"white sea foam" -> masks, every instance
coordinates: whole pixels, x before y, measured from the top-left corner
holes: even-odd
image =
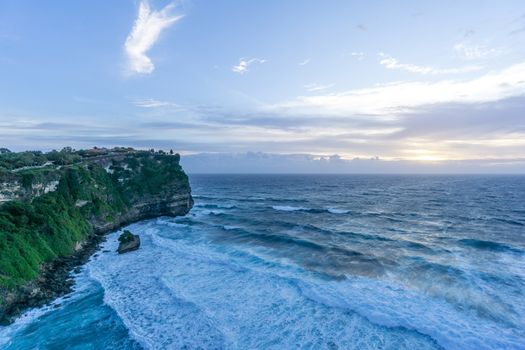
[[[501,329],[490,322],[460,311],[443,300],[431,298],[392,284],[363,278],[351,278],[341,281],[323,281],[297,267],[262,260],[238,250],[216,250],[202,237],[174,241],[161,235],[163,227],[150,225],[134,227],[133,231],[142,234],[143,246],[136,252],[119,256],[107,254],[92,263],[90,272],[106,289],[105,302],[116,310],[134,337],[147,348],[192,346],[238,348],[289,348],[299,344],[306,347],[327,348],[332,344],[341,348],[436,348],[436,343],[448,349],[463,349],[520,348],[520,335],[514,331]],[[115,235],[106,244],[112,250],[116,249]]]
[[[333,214],[346,214],[350,212],[349,210],[340,209],[336,208],[328,208],[327,211]]]
[[[320,212],[326,212],[324,211],[334,214],[346,214],[350,212],[349,210],[342,209],[336,208],[318,209],[314,209],[303,207],[289,206],[283,205],[280,205],[276,206],[272,206],[272,209],[279,211],[291,212],[298,211]]]
[[[340,282],[331,282],[323,285],[301,282],[301,288],[305,296],[331,307],[346,308],[357,312],[376,324],[392,327],[402,327],[416,330],[420,333],[431,336],[441,346],[447,349],[522,349],[523,343],[519,331],[508,329],[503,329],[492,322],[478,318],[472,313],[462,312],[444,300],[426,296],[395,285],[363,278],[356,277]]]
[[[188,225],[174,222],[166,222],[166,225],[170,227],[179,228],[185,228],[189,227]]]
[[[231,204],[213,204],[209,203],[211,204],[197,204],[193,207],[195,208],[214,209],[231,209],[235,208],[235,205]]]
[[[116,310],[132,334],[144,347],[152,349],[161,348],[201,347],[206,348],[265,348],[276,349],[289,348],[299,344],[307,347],[328,348],[332,345],[347,348],[373,348],[380,344],[387,344],[392,348],[403,346],[412,346],[422,349],[435,347],[425,337],[402,330],[385,332],[383,328],[372,324],[356,314],[349,314],[343,310],[328,307],[303,297],[295,281],[279,275],[279,268],[269,270],[262,265],[255,264],[252,268],[240,264],[227,255],[213,250],[204,244],[186,244],[159,236],[156,229],[149,227],[143,230],[143,247],[136,252],[119,256],[106,255],[90,267],[90,274],[103,285],[106,291],[105,302]],[[115,237],[110,237],[106,247],[115,250]],[[355,338],[358,334],[362,340],[356,344]],[[287,275],[290,271],[283,270],[282,274]],[[134,228],[134,233],[142,231]]]
[[[272,207],[274,210],[291,212],[292,211],[297,211],[308,210],[308,208],[303,207],[285,206],[272,206]]]

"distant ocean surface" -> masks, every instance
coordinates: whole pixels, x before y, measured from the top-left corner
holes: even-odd
[[[141,236],[142,246],[138,251],[119,256],[115,253],[118,233],[110,234],[102,249],[78,274],[75,292],[50,306],[30,312],[8,327],[0,328],[0,349],[371,349],[525,349],[525,176],[422,176],[306,175],[192,175],[191,180],[196,205],[187,217],[154,219],[130,225],[128,229]]]

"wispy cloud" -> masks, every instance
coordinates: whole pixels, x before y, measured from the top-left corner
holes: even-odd
[[[365,57],[365,53],[361,52],[352,52],[351,51],[350,56],[360,61],[361,59],[362,61]]]
[[[250,65],[254,63],[259,63],[261,64],[266,62],[266,60],[264,59],[254,58],[250,59],[242,58],[239,60],[239,64],[232,67],[232,71],[239,74],[243,74],[247,72]]]
[[[311,83],[304,85],[304,87],[307,91],[311,92],[315,92],[327,90],[333,87],[336,84],[330,84],[322,85],[314,83]]]
[[[303,66],[309,63],[310,63],[311,59],[309,58],[304,59],[303,61],[299,62],[299,66]]]
[[[359,89],[338,93],[300,96],[293,100],[271,106],[269,110],[281,113],[332,115],[346,116],[351,115],[373,115],[390,117],[399,113],[409,112],[420,106],[445,103],[480,103],[496,101],[515,96],[525,96],[525,63],[519,63],[500,71],[490,72],[477,78],[469,80],[447,80],[436,82],[400,82],[368,88]]]
[[[497,50],[483,45],[471,44],[465,41],[456,44],[453,48],[460,57],[464,59],[471,60],[480,59],[488,57],[497,54]]]
[[[137,99],[132,101],[133,104],[138,107],[147,108],[151,108],[170,107],[178,107],[178,105],[174,103],[171,102],[158,100],[149,98],[150,99]]]
[[[125,45],[125,50],[128,60],[128,69],[130,73],[137,74],[149,74],[153,72],[155,67],[150,58],[146,55],[158,39],[162,31],[169,27],[183,17],[182,15],[173,15],[171,12],[175,6],[173,3],[166,6],[161,10],[157,11],[151,9],[147,0],[142,0],[139,6],[138,15],[133,27],[126,40]]]
[[[379,63],[384,66],[388,69],[396,69],[403,70],[414,73],[423,74],[437,75],[452,74],[458,74],[471,72],[476,71],[483,69],[482,66],[475,65],[456,68],[436,68],[434,67],[417,65],[413,64],[401,63],[396,59],[388,55],[383,53],[379,53],[380,60]]]

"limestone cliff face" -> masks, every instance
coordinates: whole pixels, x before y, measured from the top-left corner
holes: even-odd
[[[163,152],[137,151],[131,149],[101,152],[97,151],[95,155],[81,151],[73,154],[75,162],[52,163],[0,172],[0,321],[6,321],[28,306],[37,306],[67,291],[71,286],[66,283],[69,267],[88,258],[99,240],[100,235],[132,222],[159,216],[177,216],[187,214],[193,205],[189,180],[179,163],[179,154],[167,154]]]
[[[39,167],[39,168],[22,169],[21,171],[3,173],[0,179],[0,203],[15,200],[31,199],[46,193],[56,191],[60,177],[60,173],[49,167],[42,171],[36,171],[36,169],[44,169]],[[39,174],[38,178],[32,178],[36,172]]]
[[[114,230],[124,225],[137,221],[162,216],[181,216],[187,214],[194,204],[190,194],[183,189],[178,189],[174,189],[175,194],[167,194],[164,196],[154,196],[140,200],[132,204],[132,206],[124,212],[109,220],[106,220],[95,217],[89,221],[93,227],[94,233],[101,234]]]
[[[88,219],[95,233],[104,233],[129,223],[149,218],[161,216],[178,216],[187,214],[193,205],[188,179],[180,167],[178,156],[166,155],[150,155],[144,156],[114,155],[95,159],[90,161],[92,165],[103,169],[114,181],[116,187],[120,189],[126,202],[125,209],[109,217],[102,215],[93,215]],[[90,203],[82,202],[76,205],[86,205]],[[114,199],[109,196],[108,200]]]

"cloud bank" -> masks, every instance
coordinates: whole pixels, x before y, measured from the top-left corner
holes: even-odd
[[[161,10],[157,11],[151,9],[147,0],[142,0],[139,6],[138,15],[132,29],[125,42],[125,51],[128,61],[128,69],[131,74],[150,74],[154,71],[155,67],[152,61],[146,54],[151,49],[158,39],[162,31],[166,29],[182,18],[182,15],[172,15],[171,12],[175,5],[170,3]]]
[[[220,107],[168,106],[163,101],[147,100],[138,102],[146,107],[141,107],[133,122],[129,119],[115,118],[103,123],[93,124],[89,117],[76,116],[72,118],[59,119],[50,117],[46,123],[24,117],[11,117],[0,123],[0,137],[4,144],[19,150],[27,149],[27,144],[42,149],[54,148],[58,143],[75,147],[110,146],[127,146],[168,149],[172,148],[184,153],[213,152],[236,153],[252,150],[273,153],[314,153],[320,155],[338,154],[349,159],[357,157],[368,158],[377,156],[385,160],[410,160],[433,161],[477,159],[504,159],[508,161],[525,158],[525,120],[523,116],[525,97],[516,97],[502,101],[473,106],[461,104],[450,104],[420,108],[417,113],[399,114],[395,120],[370,116],[323,116],[291,115],[284,117],[277,114],[251,113],[236,113]],[[165,112],[171,117],[164,118]]]
[[[412,161],[386,161],[376,158],[361,159],[363,158],[343,159],[337,155],[323,156],[308,154],[275,154],[256,152],[249,152],[245,153],[204,153],[182,156],[181,162],[186,171],[191,174],[221,173],[260,174],[383,174],[387,173],[394,174],[487,174],[495,173],[523,174],[525,170],[525,159],[505,160],[492,159],[486,160],[471,160],[424,163]]]

